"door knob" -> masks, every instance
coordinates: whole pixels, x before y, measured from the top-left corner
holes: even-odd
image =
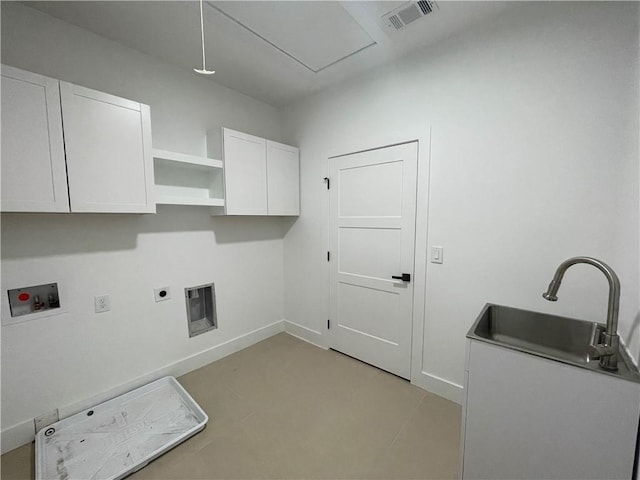
[[[394,279],[398,279],[403,281],[404,282],[410,282],[411,280],[411,275],[407,273],[404,273],[400,276],[393,276],[390,278]]]

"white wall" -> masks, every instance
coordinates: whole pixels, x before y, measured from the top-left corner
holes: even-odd
[[[180,373],[280,330],[283,313],[283,238],[287,223],[279,219],[212,218],[206,208],[159,206],[157,215],[2,215],[2,289],[60,281],[67,299],[64,314],[2,327],[2,412],[3,452],[28,440],[33,434],[33,418],[58,407],[64,415],[90,400],[147,381],[162,373]],[[2,62],[14,66],[149,104],[151,108],[154,147],[192,154],[205,154],[205,133],[222,125],[280,141],[280,116],[275,108],[198,77],[16,3],[2,2]],[[216,282],[219,329],[188,339],[183,288],[211,282]],[[94,314],[93,295],[111,293],[112,312]],[[169,285],[172,290],[172,300],[155,304],[152,288]]]
[[[285,108],[284,140],[301,148],[302,214],[285,238],[285,315],[290,329],[322,345],[326,344],[325,326],[328,316],[327,213],[328,196],[321,178],[327,173],[327,156],[376,143],[377,138],[400,135],[421,125],[432,128],[430,183],[418,187],[429,192],[428,244],[444,246],[444,265],[427,264],[424,342],[422,360],[423,384],[450,398],[458,399],[463,381],[465,334],[484,303],[491,302],[597,321],[605,321],[608,287],[604,276],[591,266],[574,266],[566,275],[556,304],[541,298],[559,263],[570,256],[589,255],[605,260],[618,272],[622,286],[619,331],[636,358],[640,358],[638,245],[638,3],[518,3],[494,21],[355,80]]]
[[[418,125],[432,126],[431,166],[429,189],[428,243],[445,246],[445,264],[428,264],[423,366],[427,378],[462,385],[464,335],[480,308],[487,301],[602,321],[606,311],[606,281],[597,270],[578,265],[568,272],[555,305],[540,298],[560,260],[582,253],[602,258],[617,270],[622,282],[620,332],[636,357],[640,357],[640,329],[638,325],[639,258],[638,195],[638,4],[519,3],[498,20],[287,108],[282,133],[277,109],[12,2],[2,2],[2,62],[8,64],[151,104],[154,147],[196,154],[205,154],[205,131],[224,126],[301,146],[302,216],[292,224],[275,219],[210,218],[204,208],[159,206],[158,215],[2,215],[2,286],[63,281],[69,297],[67,314],[2,328],[2,414],[3,446],[29,431],[31,418],[56,407],[70,413],[73,406],[176,364],[187,365],[203,351],[224,350],[235,337],[273,325],[285,315],[292,331],[324,346],[328,307],[327,226],[326,156],[384,136],[396,136]],[[221,329],[187,340],[182,288],[215,280]],[[111,293],[112,312],[93,314],[93,295]],[[154,304],[151,288],[169,284],[175,300]]]

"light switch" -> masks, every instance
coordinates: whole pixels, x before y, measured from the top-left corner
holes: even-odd
[[[431,251],[431,262],[434,263],[442,264],[443,262],[443,247],[439,246],[432,246]]]

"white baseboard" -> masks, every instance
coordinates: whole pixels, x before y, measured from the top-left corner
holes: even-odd
[[[462,406],[464,394],[464,389],[462,386],[441,378],[423,371],[418,374],[417,378],[412,378],[411,383],[430,392],[445,398]]]
[[[265,326],[222,343],[144,375],[94,396],[59,408],[59,418],[62,419],[115,397],[165,376],[171,376],[178,377],[266,339],[285,330],[284,322],[281,320]],[[35,437],[33,419],[28,419],[1,431],[1,454],[5,453],[33,441]]]
[[[297,338],[307,342],[325,350],[328,349],[325,338],[322,333],[291,321],[285,319],[283,320],[284,326],[284,331],[289,334]]]
[[[413,384],[423,389],[461,405],[463,401],[464,389],[462,386],[428,373],[423,371],[418,374],[417,378],[412,379]],[[328,348],[326,335],[322,335],[322,333],[291,321],[284,319],[283,322],[285,332],[295,337],[324,349]]]
[[[1,453],[4,454],[14,449],[33,441],[35,437],[34,430],[34,420],[30,419],[8,428],[2,431],[1,449]]]

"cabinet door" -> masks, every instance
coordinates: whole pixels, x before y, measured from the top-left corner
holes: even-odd
[[[64,82],[60,82],[70,202],[72,212],[155,213],[155,204],[153,194],[153,165],[149,106]]]
[[[266,141],[261,138],[224,128],[223,133],[225,196],[226,215],[267,215],[267,176],[266,153]]]
[[[1,148],[2,162],[1,170],[2,212],[68,212],[69,208],[60,104],[59,84],[57,80],[6,66],[2,66],[1,95],[1,115],[2,129]]]
[[[640,388],[638,384],[600,373],[473,340],[470,344],[463,469],[464,479],[628,479],[632,477],[634,450],[638,428]]]
[[[271,141],[267,141],[267,176],[268,210],[268,215],[299,215],[299,152],[298,148]]]

